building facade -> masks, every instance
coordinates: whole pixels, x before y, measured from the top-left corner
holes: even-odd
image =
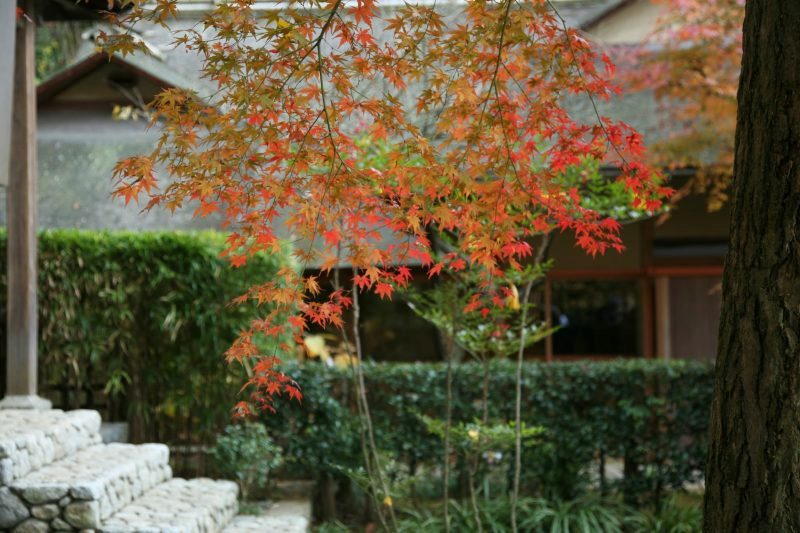
[[[580,358],[647,357],[713,360],[720,303],[720,283],[728,229],[728,210],[709,212],[703,196],[691,195],[681,200],[666,218],[626,224],[621,231],[626,250],[592,258],[576,247],[569,235],[555,235],[550,254],[555,263],[538,298],[545,319],[560,330],[530,352],[531,356],[553,361]],[[216,218],[194,219],[192,205],[171,215],[163,211],[140,212],[142,207],[111,200],[113,164],[129,155],[151,151],[158,133],[146,130],[146,120],[118,120],[119,109],[148,103],[162,89],[175,86],[204,91],[198,57],[167,47],[172,37],[155,27],[141,33],[156,53],[152,56],[109,57],[94,49],[91,32],[87,32],[85,46],[69,66],[40,83],[38,90],[39,228],[73,227],[90,229],[133,230],[171,229],[186,230],[220,227]],[[442,355],[434,330],[413,315],[402,301],[388,303],[366,296],[364,302],[366,355],[387,359],[434,359]],[[640,42],[655,25],[659,9],[648,0],[562,0],[553,3],[570,24],[579,27],[600,46],[626,47]],[[625,95],[602,105],[601,112],[634,125],[652,143],[670,132],[669,118],[648,93]],[[187,26],[193,24],[210,2],[181,2]],[[590,103],[575,101],[574,113],[592,119]],[[680,187],[692,171],[673,172],[672,187]]]

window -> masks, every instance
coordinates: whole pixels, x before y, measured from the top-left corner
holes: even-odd
[[[552,281],[552,324],[561,328],[553,335],[553,352],[556,356],[563,355],[585,355],[636,356],[641,355],[641,345],[640,291],[637,280],[562,280]]]

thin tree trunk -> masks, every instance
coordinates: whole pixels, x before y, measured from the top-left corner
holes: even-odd
[[[345,348],[350,359],[351,377],[355,388],[356,400],[360,430],[360,440],[364,464],[370,486],[368,491],[375,511],[384,530],[389,530],[389,525],[384,514],[382,504],[378,497],[377,488],[381,489],[384,495],[388,496],[389,492],[384,480],[375,442],[362,368],[363,361],[359,328],[360,316],[360,307],[358,297],[358,288],[355,282],[355,270],[352,287],[353,303],[353,329],[355,349],[355,355],[351,353],[349,337],[346,328],[341,328]],[[334,288],[340,291],[339,272],[338,267],[334,272]],[[389,505],[389,512],[393,530],[397,529],[393,508]],[[351,364],[354,357],[357,363]]]
[[[477,533],[482,533],[483,531],[482,522],[480,517],[480,513],[477,501],[476,493],[474,485],[474,477],[473,472],[468,465],[467,469],[468,475],[469,496],[473,514],[474,516],[476,528]]]
[[[800,92],[800,1],[750,0],[746,4],[743,63],[739,91],[730,244],[725,266],[715,389],[712,407],[704,509],[704,532],[800,532],[800,332]]]
[[[336,482],[333,476],[330,472],[324,472],[319,479],[320,503],[320,515],[323,522],[328,521],[333,521],[336,517]]]
[[[388,486],[384,477],[377,446],[375,441],[372,420],[366,393],[366,389],[363,371],[363,354],[359,329],[360,317],[360,307],[358,289],[355,279],[356,272],[354,269],[353,276],[352,300],[353,304],[353,331],[357,364],[354,365],[357,379],[357,395],[361,403],[366,432],[374,466],[375,475],[382,491],[389,503],[385,506],[388,513],[391,530],[397,530],[397,522]],[[383,502],[376,502],[379,516],[383,519],[384,514],[381,506]],[[384,527],[388,529],[388,524],[383,523]]]
[[[476,525],[476,532],[483,533],[483,528],[477,498],[477,491],[475,485],[476,479],[479,472],[481,456],[480,453],[472,453],[468,458],[467,462],[468,482],[469,496]],[[489,358],[484,354],[482,357],[482,365],[483,371],[482,386],[481,409],[481,431],[485,430],[488,426],[488,406],[489,384]],[[481,434],[478,439],[482,438]]]
[[[450,533],[449,494],[449,479],[450,469],[449,464],[451,443],[452,407],[452,370],[453,360],[455,356],[456,344],[455,340],[457,319],[454,311],[451,323],[451,331],[449,337],[449,344],[447,352],[446,373],[446,387],[445,424],[443,468],[443,488],[445,529],[446,533]]]
[[[521,300],[522,310],[520,322],[521,326],[515,376],[515,455],[512,492],[511,499],[511,526],[514,533],[518,532],[517,517],[517,508],[519,497],[520,481],[522,465],[521,461],[522,449],[522,424],[521,415],[522,393],[522,373],[527,334],[528,305],[535,278],[526,283]],[[542,265],[547,257],[552,240],[552,233],[543,234],[537,254],[533,263],[535,267]]]
[[[528,302],[534,281],[530,280],[526,283],[521,302],[522,308],[520,323],[520,337],[515,376],[515,450],[513,484],[511,500],[511,526],[514,533],[518,532],[517,517],[517,506],[519,498],[520,481],[522,465],[521,459],[522,451],[522,418],[521,414],[522,392],[522,373],[527,330]]]

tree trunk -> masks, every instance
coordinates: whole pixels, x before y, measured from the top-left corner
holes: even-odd
[[[328,472],[324,472],[319,480],[320,516],[322,522],[332,521],[336,519],[336,500],[337,484],[332,474]]]
[[[779,532],[800,531],[800,36],[800,2],[793,0],[747,0],[744,27],[744,53],[739,91],[730,244],[725,266],[716,381],[711,418],[710,441],[704,509],[705,532]]]

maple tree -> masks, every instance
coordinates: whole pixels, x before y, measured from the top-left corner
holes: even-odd
[[[279,247],[279,228],[285,228],[298,242],[295,253],[301,264],[317,263],[326,272],[340,263],[354,265],[357,286],[386,298],[409,282],[408,260],[418,261],[432,274],[474,266],[491,278],[506,268],[518,269],[532,253],[529,237],[556,230],[573,232],[578,245],[592,255],[622,248],[617,221],[587,206],[578,186],[564,188],[561,172],[587,158],[617,163],[633,206],[654,211],[669,190],[661,185],[661,177],[641,162],[642,139],[630,126],[601,117],[593,124],[576,123],[562,103],[567,94],[605,100],[615,89],[610,82],[615,70],[607,57],[598,57],[578,31],[568,28],[547,2],[468,3],[451,12],[424,5],[406,5],[383,10],[372,1],[291,2],[282,10],[255,11],[248,0],[221,3],[203,18],[202,26],[175,33],[175,44],[201,56],[204,76],[216,85],[216,93],[206,97],[176,88],[165,90],[152,105],[152,122],[163,133],[154,153],[125,160],[116,167],[117,193],[127,201],[146,195],[146,207],[176,208],[190,201],[199,202],[198,217],[220,211],[230,232],[226,253],[235,267],[254,254]],[[278,354],[260,354],[253,337],[292,330],[299,336],[310,324],[342,326],[342,312],[352,304],[352,295],[342,288],[313,301],[320,288],[315,278],[287,268],[274,279],[252,289],[244,297],[275,304],[275,311],[250,325],[227,353],[230,360],[253,359],[253,400],[269,409],[276,394],[300,395],[297,385],[280,371]],[[177,13],[176,2],[161,0],[149,6],[137,1],[124,21],[128,29],[144,18],[166,26]],[[365,148],[356,141],[363,135],[386,141],[387,169],[361,168],[355,163]],[[431,227],[457,235],[458,248],[434,260],[427,231]],[[129,30],[102,36],[106,45],[127,54],[138,46]],[[174,178],[169,182],[159,182],[158,167]]]
[[[736,124],[737,94],[742,52],[742,28],[745,0],[655,0],[663,9],[656,28],[635,55],[636,68],[629,71],[633,89],[652,89],[657,100],[669,109],[670,125],[676,131],[650,149],[654,164],[664,167],[694,167],[697,171],[695,175],[672,199],[676,201],[692,191],[707,193],[709,209],[716,210],[728,199],[728,190],[733,173],[734,135]]]
[[[245,328],[226,356],[251,367],[250,398],[236,407],[244,415],[255,405],[272,410],[277,396],[301,399],[300,386],[280,370],[280,355],[294,348],[284,343],[273,353],[261,353],[257,337],[292,333],[298,343],[309,326],[339,327],[349,347],[343,312],[353,308],[355,361],[362,360],[358,333],[359,291],[371,291],[385,299],[410,283],[409,261],[421,264],[430,277],[469,269],[474,273],[474,293],[462,312],[486,315],[491,307],[511,305],[510,288],[494,282],[532,262],[534,237],[558,231],[573,233],[577,245],[592,255],[622,248],[619,223],[590,189],[597,186],[596,174],[573,171],[590,161],[614,163],[621,172],[609,185],[634,211],[655,212],[669,193],[661,175],[642,162],[643,139],[631,126],[599,116],[591,123],[576,122],[565,105],[566,96],[605,100],[615,92],[613,64],[564,21],[546,0],[479,2],[444,6],[407,4],[383,9],[372,0],[289,2],[279,10],[254,10],[252,0],[220,2],[195,26],[176,32],[173,44],[201,57],[203,75],[214,87],[205,95],[174,88],[163,91],[150,107],[151,124],[162,132],[154,152],[118,163],[116,194],[127,202],[145,196],[147,208],[175,209],[194,201],[197,217],[220,212],[230,233],[225,254],[236,268],[257,253],[277,249],[284,234],[292,235],[298,262],[334,272],[335,290],[323,292],[316,277],[288,267],[240,298],[271,303],[271,312]],[[360,364],[353,367],[366,469],[382,526],[395,526],[392,500],[375,444]],[[143,19],[169,27],[177,12],[176,1],[134,2],[119,31],[99,36],[104,45],[125,54],[143,46],[131,31]],[[515,478],[511,518],[514,531],[521,454],[520,373],[526,330],[523,326],[518,354]],[[352,266],[352,290],[338,285],[339,264]],[[451,246],[443,252],[433,250],[431,236],[447,235]],[[378,150],[382,165],[365,164]],[[529,281],[522,292],[526,303],[532,287]],[[522,325],[528,305],[522,305]]]

